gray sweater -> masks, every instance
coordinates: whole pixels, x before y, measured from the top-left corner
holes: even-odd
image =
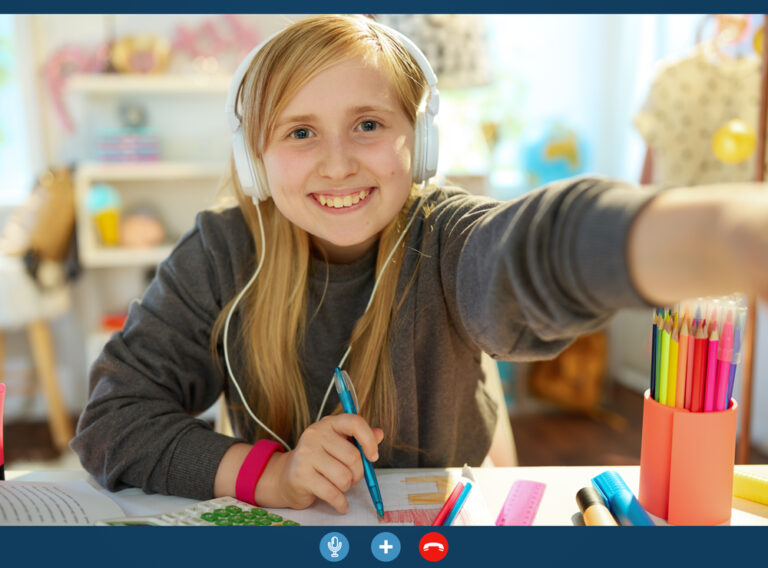
[[[629,280],[626,256],[627,237],[632,220],[651,195],[646,191],[597,177],[561,181],[504,204],[453,188],[437,189],[428,196],[428,217],[419,214],[412,226],[396,295],[399,299],[414,278],[392,328],[390,349],[397,393],[398,443],[417,449],[393,449],[388,460],[377,462],[376,467],[441,467],[480,463],[489,450],[498,410],[485,388],[480,362],[481,350],[503,360],[527,361],[554,357],[577,336],[601,328],[618,308],[647,306]],[[91,395],[71,444],[88,472],[111,491],[131,486],[154,492],[203,499],[212,498],[215,473],[222,456],[236,440],[217,433],[195,416],[212,405],[223,391],[229,397],[238,395],[212,361],[208,345],[212,325],[224,305],[242,289],[253,268],[254,247],[240,210],[235,208],[219,212],[204,211],[162,264],[140,302],[133,302],[123,331],[113,336],[92,368],[90,378]],[[302,357],[311,416],[315,417],[332,372],[345,350],[355,321],[362,315],[374,282],[374,250],[350,265],[330,265],[327,293],[317,315],[310,321]],[[323,261],[311,261],[308,314],[314,313],[325,285],[326,271]],[[234,416],[239,440],[253,442],[253,427],[247,420]],[[325,413],[336,405],[333,393]]]

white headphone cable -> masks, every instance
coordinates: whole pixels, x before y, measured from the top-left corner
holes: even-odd
[[[375,282],[368,302],[364,311],[364,315],[371,306],[376,291],[383,275],[392,257],[402,241],[416,216],[416,211],[411,216],[406,226],[399,236],[397,241],[384,263],[382,269]],[[334,384],[333,372],[332,377],[327,389],[315,421],[319,421],[322,415],[323,410]],[[342,358],[337,367],[341,369],[347,358],[351,350],[351,344],[347,348]],[[423,192],[419,202],[423,201],[424,197]]]
[[[281,438],[258,419],[248,404],[232,371],[228,354],[228,331],[231,318],[237,305],[245,293],[253,283],[258,275],[263,265],[265,254],[265,237],[262,218],[259,204],[255,203],[259,223],[260,235],[262,244],[259,261],[256,269],[250,280],[237,296],[230,309],[224,324],[223,343],[224,356],[228,374],[238,393],[248,413],[254,421],[277,440],[289,451],[291,450],[290,446]]]
[[[246,410],[254,421],[283,445],[289,452],[292,448],[281,438],[269,428],[257,417],[248,404],[231,368],[228,353],[228,331],[231,318],[240,300],[256,279],[263,265],[265,254],[265,236],[259,204],[255,203],[256,207],[262,246],[260,257],[256,270],[246,285],[237,296],[230,309],[224,324],[223,343],[224,357],[228,375],[235,387],[240,398],[244,405]],[[364,311],[365,314],[370,307],[382,277],[392,257],[410,228],[416,216],[414,212],[385,261],[382,269],[375,281],[369,300]],[[319,421],[333,386],[334,381],[333,374],[322,402],[315,421]],[[351,350],[351,345],[349,345],[337,366],[342,368]]]

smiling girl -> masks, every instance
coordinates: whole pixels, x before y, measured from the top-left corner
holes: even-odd
[[[342,513],[349,507],[343,494],[364,476],[355,438],[376,467],[442,467],[481,463],[488,453],[499,409],[486,391],[480,360],[483,350],[498,359],[522,361],[553,357],[578,336],[602,327],[619,308],[662,305],[687,297],[767,289],[768,201],[763,193],[745,186],[718,190],[672,190],[655,195],[613,180],[586,177],[554,183],[506,203],[427,183],[434,170],[436,135],[430,121],[439,101],[432,70],[414,46],[393,31],[364,17],[318,16],[298,21],[257,48],[235,74],[228,113],[233,135],[233,164],[229,182],[238,200],[238,207],[202,213],[159,270],[140,302],[132,304],[124,330],[113,337],[91,370],[91,395],[72,444],[87,470],[112,491],[128,486],[200,499],[229,495],[270,507],[304,508],[321,498]],[[237,438],[223,436],[193,416],[211,406],[224,391]],[[359,415],[343,414],[330,384],[336,366],[347,369],[359,398]]]

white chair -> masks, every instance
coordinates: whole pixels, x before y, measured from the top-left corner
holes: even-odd
[[[74,435],[73,423],[62,398],[58,376],[56,358],[49,323],[53,319],[65,313],[70,309],[71,301],[69,286],[63,285],[44,290],[30,277],[19,257],[0,255],[0,382],[3,382],[5,363],[5,332],[25,329],[27,334],[34,364],[47,405],[49,426],[54,444],[61,451],[68,449],[68,444]],[[61,265],[51,264],[46,267],[61,270]],[[6,393],[7,398],[14,393]]]
[[[487,354],[483,352],[481,364],[486,378],[486,386],[497,405],[498,416],[490,450],[482,465],[494,467],[516,467],[518,463],[516,448],[497,363]]]

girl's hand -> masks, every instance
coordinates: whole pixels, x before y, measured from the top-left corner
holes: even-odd
[[[349,507],[344,493],[359,482],[363,476],[362,460],[359,451],[353,442],[352,437],[359,442],[367,458],[374,463],[378,458],[378,444],[383,440],[383,431],[378,428],[371,428],[362,417],[351,413],[325,417],[309,426],[302,434],[295,449],[289,452],[273,454],[256,489],[256,502],[263,505],[303,509],[308,507],[318,498],[327,502],[340,513],[346,513]]]

